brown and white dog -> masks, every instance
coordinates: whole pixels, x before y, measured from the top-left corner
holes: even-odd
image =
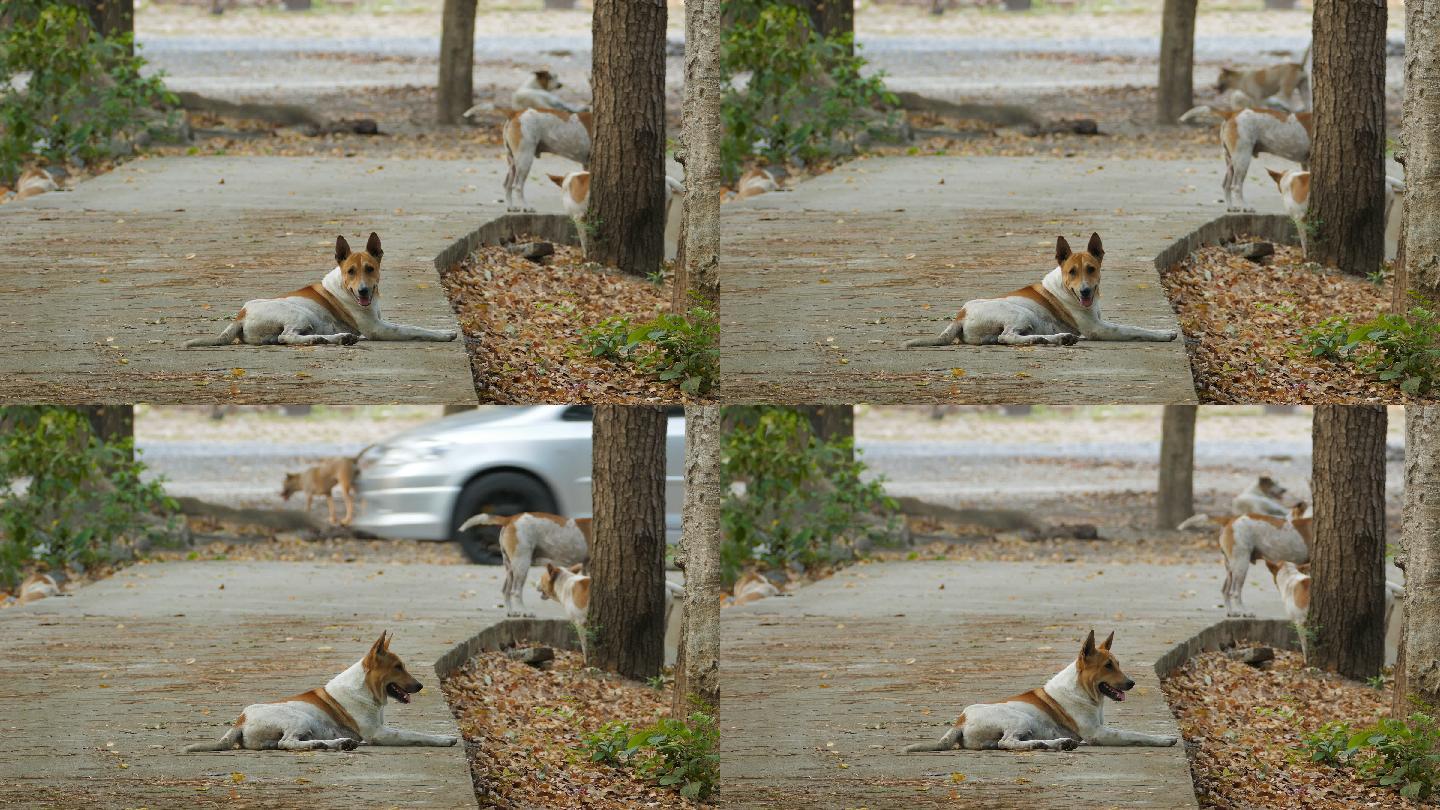
[[[581,243],[582,254],[588,258],[590,251],[590,234],[585,222],[589,200],[591,184],[591,173],[587,171],[577,171],[564,176],[547,174],[550,180],[562,190],[562,205],[566,214],[574,221]],[[666,175],[664,179],[667,194],[666,198],[665,217],[667,231],[674,220],[674,210],[677,200],[681,200],[685,192],[685,188],[682,182]]]
[[[1057,266],[1039,282],[999,297],[967,301],[950,325],[938,337],[913,339],[905,343],[905,347],[944,346],[958,341],[971,345],[1072,345],[1081,339],[1108,341],[1173,341],[1177,336],[1176,330],[1157,330],[1108,322],[1101,316],[1099,303],[1101,264],[1105,251],[1098,233],[1092,233],[1086,251],[1073,252],[1063,236],[1057,238],[1056,255]]]
[[[593,121],[591,112],[570,112],[558,109],[542,108],[517,111],[510,114],[502,130],[502,137],[506,147],[507,171],[504,183],[507,211],[533,211],[525,199],[524,187],[534,161],[542,152],[550,152],[577,162],[584,168],[588,163],[593,133]]]
[[[722,606],[737,606],[767,598],[783,595],[783,591],[768,579],[756,571],[752,570],[743,574],[736,582],[732,588],[731,596],[722,601]]]
[[[406,669],[401,659],[389,650],[390,639],[384,632],[361,660],[322,686],[280,701],[248,705],[220,741],[188,745],[186,752],[227,751],[239,747],[249,750],[352,750],[362,743],[383,746],[454,746],[459,739],[454,736],[402,730],[384,725],[384,710],[389,699],[408,704],[422,686]]]
[[[18,201],[61,189],[48,171],[42,168],[33,167],[21,173],[17,179],[14,193],[0,185],[0,202]]]
[[[27,604],[47,598],[61,595],[61,590],[58,582],[49,574],[36,571],[28,575],[20,584],[13,599],[14,604]],[[10,597],[6,597],[4,603],[8,604],[12,601]]]
[[[780,190],[780,186],[771,172],[761,167],[756,166],[749,169],[739,178],[734,194],[722,195],[722,202],[727,202],[746,199],[763,194]]]
[[[580,108],[566,102],[553,92],[564,86],[549,70],[540,69],[532,72],[531,77],[512,93],[512,105],[515,110],[536,109],[552,109],[570,113],[579,112]]]
[[[995,703],[973,704],[965,708],[953,725],[938,742],[908,745],[904,752],[945,751],[960,747],[970,750],[1072,750],[1082,743],[1103,746],[1174,746],[1178,737],[1117,729],[1104,724],[1104,700],[1122,701],[1136,683],[1125,675],[1111,650],[1114,632],[1098,647],[1091,629],[1077,658],[1042,686]]]
[[[1217,92],[1222,95],[1239,91],[1254,105],[1262,105],[1273,97],[1290,109],[1308,111],[1311,105],[1310,82],[1303,57],[1300,62],[1287,62],[1254,69],[1236,69],[1224,66],[1220,70],[1217,85]]]
[[[1280,172],[1267,168],[1267,172],[1275,182],[1280,192],[1285,210],[1295,223],[1301,242],[1302,252],[1308,259],[1309,230],[1306,225],[1311,184],[1311,172],[1293,169]],[[1387,175],[1384,179],[1384,219],[1388,226],[1397,195],[1402,196],[1405,190],[1405,182]]]
[[[1258,476],[1256,481],[1232,499],[1232,513],[1228,515],[1212,515],[1199,513],[1187,519],[1177,526],[1178,531],[1206,528],[1222,528],[1240,515],[1249,514],[1263,514],[1283,518],[1290,514],[1290,509],[1283,502],[1288,492],[1269,475]]]
[[[1310,567],[1308,563],[1298,565],[1289,561],[1275,561],[1266,559],[1265,564],[1270,571],[1280,593],[1287,616],[1298,628],[1302,651],[1308,658],[1308,634],[1304,631],[1311,600],[1311,584]],[[1388,634],[1393,619],[1395,601],[1404,597],[1404,586],[1387,580],[1385,584],[1385,603],[1384,626]]]
[[[453,330],[437,330],[385,321],[380,311],[380,266],[383,253],[378,234],[371,232],[364,251],[353,252],[343,236],[337,237],[335,252],[336,266],[321,281],[276,298],[251,300],[244,305],[231,323],[218,337],[192,339],[185,347],[227,346],[238,340],[249,345],[315,345],[319,344],[350,345],[361,339],[384,341],[420,340],[441,342],[454,340],[458,334]]]
[[[304,492],[306,497],[306,511],[310,512],[315,497],[322,496],[327,500],[329,524],[337,524],[333,495],[333,489],[338,486],[345,504],[345,516],[337,525],[349,526],[353,518],[353,498],[358,470],[354,457],[331,458],[300,473],[286,473],[280,497],[286,501],[295,493]]]
[[[1219,536],[1219,544],[1225,561],[1226,575],[1222,590],[1227,616],[1254,616],[1244,607],[1242,591],[1252,562],[1263,560],[1278,562],[1288,561],[1298,564],[1309,562],[1313,518],[1305,516],[1306,506],[1303,502],[1295,505],[1288,516],[1284,518],[1263,514],[1244,514],[1225,524]]]
[[[590,518],[570,519],[548,513],[526,512],[508,516],[481,514],[473,516],[460,525],[459,531],[463,532],[481,526],[500,526],[499,542],[505,570],[505,577],[502,589],[506,611],[508,616],[534,616],[524,610],[523,593],[531,564],[537,562],[552,563],[560,567],[588,562],[592,522]]]
[[[582,564],[561,567],[548,562],[536,583],[542,599],[553,600],[561,605],[569,619],[576,625],[580,639],[583,653],[588,654],[588,640],[585,629],[590,601],[592,578],[584,573]],[[672,625],[672,617],[677,603],[683,604],[684,587],[666,580],[665,585],[665,625],[668,630]]]
[[[1227,211],[1254,211],[1244,200],[1243,186],[1252,158],[1263,151],[1299,163],[1304,168],[1307,164],[1312,135],[1312,114],[1305,112],[1295,113],[1265,108],[1227,109],[1202,105],[1191,109],[1181,116],[1180,121],[1188,123],[1212,116],[1220,119],[1219,133],[1226,164],[1226,172],[1222,183]]]

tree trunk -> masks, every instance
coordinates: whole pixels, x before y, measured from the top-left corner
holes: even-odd
[[[795,407],[809,422],[812,435],[823,442],[829,442],[842,439],[849,439],[852,444],[848,459],[853,460],[854,418],[854,405],[804,405]]]
[[[1397,716],[1406,715],[1422,706],[1440,705],[1440,407],[1411,405],[1406,407],[1406,440],[1403,524],[1398,563],[1405,572],[1404,618],[1401,645],[1403,660],[1396,663],[1396,688],[1392,713]]]
[[[441,124],[460,124],[464,114],[473,104],[474,35],[477,0],[444,0],[439,65],[437,96],[437,121]]]
[[[718,710],[720,693],[719,672],[721,561],[720,505],[723,492],[721,479],[719,422],[721,407],[714,405],[686,407],[686,485],[681,543],[675,559],[685,574],[686,595],[672,716],[683,717],[697,709],[713,714]]]
[[[80,0],[77,4],[84,10],[89,18],[92,28],[103,37],[125,34],[134,35],[134,0]],[[133,56],[133,44],[130,50]]]
[[[685,194],[682,211],[681,244],[677,256],[675,281],[672,293],[672,311],[684,312],[697,302],[718,313],[719,295],[718,255],[721,172],[720,148],[722,87],[720,60],[720,0],[690,0],[686,4],[686,44],[684,93],[680,147],[676,156],[685,168]]]
[[[1162,13],[1162,27],[1157,94],[1157,121],[1162,124],[1174,124],[1182,114],[1193,106],[1193,57],[1197,0],[1165,0]]]
[[[1163,414],[1156,519],[1158,528],[1172,530],[1194,514],[1193,487],[1194,457],[1194,442],[1197,405],[1165,405]]]
[[[121,441],[131,441],[132,445],[129,454],[129,459],[133,461],[134,417],[134,405],[93,405],[91,406],[80,406],[76,408],[87,420],[95,436],[105,443],[110,444]]]
[[[594,259],[632,275],[647,276],[659,270],[664,257],[664,213],[668,193],[664,184],[666,0],[594,0],[592,34],[593,140],[589,167],[593,179],[587,221],[593,224]]]
[[[644,680],[659,674],[664,662],[665,608],[664,582],[665,538],[665,452],[667,421],[664,406],[596,405],[594,415],[592,477],[593,540],[591,553],[592,601],[587,620],[589,664],[628,678]]]
[[[1306,624],[1312,635],[1309,664],[1345,677],[1362,680],[1378,674],[1384,663],[1385,460],[1386,409],[1382,406],[1319,405],[1314,411],[1312,488],[1314,503],[1311,604]]]
[[[1397,273],[1396,285],[1419,294],[1422,299],[1433,304],[1440,299],[1440,183],[1433,179],[1440,176],[1440,54],[1435,47],[1411,47],[1405,52],[1405,88],[1402,131],[1397,159],[1405,166],[1406,185],[1401,241],[1404,273]],[[1406,41],[1410,43],[1434,43],[1440,40],[1440,2],[1406,2]]]
[[[1384,259],[1384,199],[1386,0],[1315,0],[1313,16],[1313,70],[1314,128],[1309,167],[1312,173],[1311,199],[1307,221],[1317,222],[1311,258],[1350,274],[1364,276],[1379,270]]]
[[[792,0],[793,5],[803,9],[809,17],[812,29],[823,37],[827,38],[837,35],[854,35],[854,0]],[[849,51],[853,54],[853,43]]]

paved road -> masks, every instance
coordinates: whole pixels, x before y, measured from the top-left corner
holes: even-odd
[[[426,687],[409,706],[392,705],[386,718],[403,727],[438,732],[455,729],[431,666],[443,653],[504,614],[495,607],[500,582],[498,568],[469,566],[200,562],[138,566],[67,596],[0,612],[6,651],[0,658],[0,727],[6,755],[0,758],[0,806],[196,807],[232,804],[231,792],[255,806],[464,807],[475,801],[462,748],[363,748],[353,753],[177,753],[184,744],[216,738],[246,703],[294,694],[321,684],[361,657],[382,629],[395,631],[394,647]]]
[[[448,244],[504,211],[499,201],[503,163],[491,150],[472,161],[448,161],[239,157],[171,158],[131,162],[74,190],[0,207],[0,227],[8,246],[0,255],[0,399],[9,401],[223,403],[463,403],[477,398],[464,343],[363,343],[353,347],[236,347],[181,350],[184,339],[218,333],[247,299],[278,294],[312,283],[333,267],[334,236],[342,233],[357,249],[371,230],[380,232],[384,246],[384,312],[391,320],[437,328],[457,328],[432,262]],[[533,196],[539,208],[558,211],[558,201],[537,187]]]
[[[1110,320],[1156,328],[1178,328],[1152,262],[1174,240],[1217,216],[1221,162],[1020,158],[899,157],[857,161],[783,192],[726,207],[722,224],[726,263],[721,354],[722,395],[753,401],[810,402],[974,402],[1079,403],[1195,401],[1195,394],[1183,343],[1082,343],[1073,347],[960,347],[900,349],[903,339],[937,334],[967,299],[1005,293],[1038,280],[1053,266],[1055,237],[1062,234],[1079,250],[1093,230],[1101,233],[1106,249],[1102,304]],[[1278,200],[1252,181],[1252,198],[1263,211],[1278,210]]]
[[[1087,630],[1116,631],[1115,652],[1125,672],[1139,684],[1123,705],[1110,704],[1106,716],[1111,725],[1177,735],[1152,666],[1167,649],[1224,617],[1217,605],[1220,566],[1185,566],[940,562],[860,565],[785,597],[725,610],[725,695],[722,762],[729,807],[835,808],[956,806],[995,807],[1194,807],[1195,803],[1184,748],[1084,748],[1072,753],[953,752],[905,755],[898,750],[908,743],[937,739],[967,703],[998,699],[1039,685],[1073,659]],[[1252,575],[1246,602],[1263,617],[1283,617],[1277,594]]]

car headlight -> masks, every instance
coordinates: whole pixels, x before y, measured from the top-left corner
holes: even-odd
[[[376,448],[365,456],[361,463],[363,467],[373,466],[378,467],[390,467],[416,463],[433,461],[443,458],[451,447],[446,443],[434,440],[420,440],[411,443]]]

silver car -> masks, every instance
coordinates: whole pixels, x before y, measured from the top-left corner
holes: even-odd
[[[591,515],[591,442],[593,407],[580,405],[512,407],[487,406],[457,414],[384,440],[364,451],[359,458],[359,511],[353,527],[380,537],[458,541],[473,561],[498,563],[497,530],[492,527],[460,533],[456,529],[465,520],[477,513],[510,514],[525,511],[541,511],[572,517]],[[684,461],[684,408],[676,407],[669,410],[666,451],[667,539],[678,539],[683,501]]]

